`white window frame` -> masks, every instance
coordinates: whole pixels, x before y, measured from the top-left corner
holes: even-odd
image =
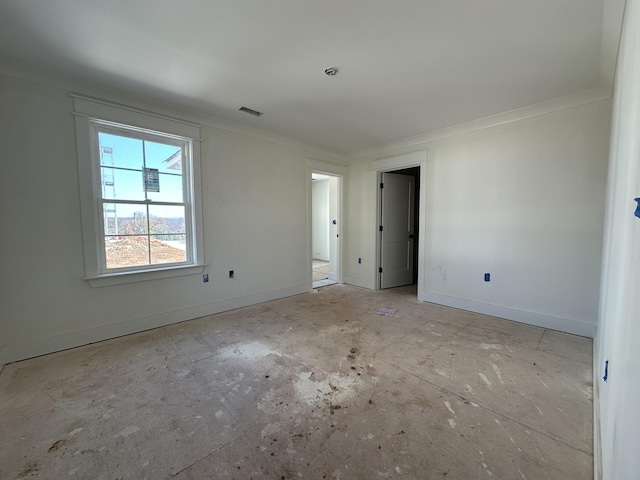
[[[73,95],[80,187],[85,269],[85,278],[92,287],[97,287],[203,273],[204,267],[202,205],[200,170],[200,126],[183,121],[87,97]],[[102,208],[102,192],[98,138],[100,131],[184,146],[188,150],[183,171],[183,187],[186,193],[185,224],[188,239],[187,260],[181,263],[146,265],[113,269],[106,269],[104,242],[104,226]]]

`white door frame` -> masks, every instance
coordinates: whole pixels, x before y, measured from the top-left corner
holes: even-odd
[[[336,278],[339,284],[343,283],[343,223],[344,213],[343,209],[344,201],[344,180],[347,173],[347,167],[340,165],[311,159],[307,159],[307,258],[308,262],[307,275],[307,281],[310,291],[313,287],[313,266],[312,259],[313,255],[312,240],[312,173],[316,173],[338,178],[337,220],[337,231],[338,237],[337,241]]]
[[[375,243],[376,247],[375,287],[376,291],[381,289],[379,269],[380,268],[381,252],[382,247],[379,232],[380,219],[382,214],[381,205],[381,192],[379,187],[383,173],[415,167],[420,167],[420,184],[418,214],[418,300],[424,300],[425,259],[426,239],[426,209],[427,187],[427,168],[428,150],[421,151],[373,161],[371,167],[376,173],[375,177],[376,203]]]

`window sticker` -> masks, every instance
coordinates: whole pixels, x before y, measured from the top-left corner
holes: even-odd
[[[144,167],[143,170],[143,178],[144,190],[147,192],[160,192],[159,185],[159,169],[149,168]]]

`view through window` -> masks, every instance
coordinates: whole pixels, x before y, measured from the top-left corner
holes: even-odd
[[[103,269],[124,269],[162,264],[180,264],[191,260],[189,226],[187,169],[188,142],[123,130],[98,127],[97,132],[101,188],[100,208],[103,242],[104,262]]]

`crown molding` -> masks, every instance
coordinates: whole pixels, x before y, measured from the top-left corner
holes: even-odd
[[[603,0],[603,9],[600,76],[600,87],[531,105],[437,130],[387,143],[378,147],[362,151],[351,157],[352,160],[359,161],[374,160],[426,149],[430,142],[444,138],[471,132],[573,107],[608,99],[612,96],[626,0]]]
[[[126,105],[138,110],[153,112],[189,123],[194,123],[268,142],[300,152],[304,156],[313,156],[330,162],[344,165],[348,163],[349,157],[334,151],[327,150],[321,147],[283,135],[249,126],[221,118],[205,112],[182,106],[154,97],[136,94],[57,71],[49,68],[34,65],[13,57],[0,55],[0,73],[12,77],[58,89],[74,96],[80,96],[112,104]]]
[[[429,143],[444,138],[480,130],[540,115],[607,99],[612,95],[618,53],[626,0],[604,0],[601,47],[600,86],[593,89],[531,105],[391,142],[350,155],[333,151],[293,138],[228,120],[200,111],[164,101],[159,98],[130,93],[74,76],[68,75],[52,69],[33,65],[13,57],[0,56],[0,73],[67,91],[72,91],[114,102],[130,105],[136,108],[154,111],[222,130],[268,142],[300,152],[305,156],[340,165],[347,165],[353,162],[379,159],[426,149]]]
[[[553,112],[608,99],[612,95],[609,89],[599,87],[571,95],[531,105],[486,117],[466,122],[430,132],[388,143],[372,149],[364,151],[351,158],[357,161],[364,161],[390,157],[427,149],[430,143],[445,138],[481,130]]]

